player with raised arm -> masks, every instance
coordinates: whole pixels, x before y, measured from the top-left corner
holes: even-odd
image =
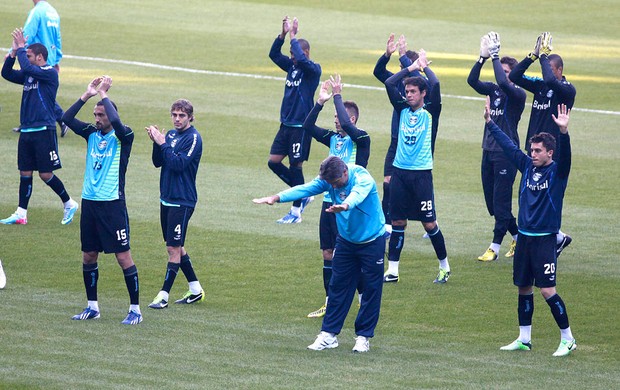
[[[525,91],[510,81],[507,76],[517,63],[516,59],[507,56],[499,58],[500,42],[499,34],[491,32],[481,38],[480,59],[475,63],[468,77],[468,84],[479,94],[488,96],[491,100],[491,118],[517,145],[519,144],[518,125],[525,105],[526,95]],[[482,146],[483,150],[481,168],[482,185],[486,206],[489,213],[495,220],[492,243],[486,251],[477,259],[481,261],[493,261],[497,259],[501,244],[506,233],[509,232],[513,238],[509,251],[504,256],[513,257],[518,231],[516,220],[512,212],[512,202],[513,186],[516,175],[516,168],[507,158],[485,125],[483,135]],[[496,83],[480,81],[480,73],[484,63],[491,57]]]
[[[139,305],[139,291],[138,272],[130,251],[130,231],[125,198],[125,177],[134,138],[133,130],[122,123],[118,114],[116,105],[108,98],[108,92],[112,84],[112,79],[107,75],[92,80],[83,94],[64,114],[62,119],[75,133],[87,140],[86,161],[82,195],[82,215],[80,221],[80,234],[82,249],[83,277],[88,305],[81,313],[73,316],[73,320],[87,320],[99,318],[98,289],[99,270],[97,261],[100,252],[114,253],[123,273],[130,300],[129,312],[122,323],[129,325],[139,324],[143,319]],[[94,124],[83,122],[75,118],[77,114],[89,99],[98,95],[102,98],[94,107]]]
[[[17,155],[20,178],[18,209],[8,218],[0,220],[0,224],[27,224],[27,210],[33,187],[33,171],[39,171],[39,177],[59,196],[63,204],[64,210],[61,224],[65,225],[71,223],[78,208],[78,203],[70,197],[63,183],[54,172],[62,167],[58,150],[56,131],[56,115],[53,109],[59,84],[57,72],[47,64],[47,50],[44,45],[36,43],[26,47],[26,39],[21,28],[16,28],[12,34],[13,39],[11,51],[5,60],[1,73],[6,80],[23,86],[20,113],[20,132]],[[21,69],[13,69],[17,57]]]
[[[536,134],[542,132],[548,132],[557,139],[559,135],[559,128],[552,118],[558,114],[557,107],[562,104],[566,105],[570,111],[573,106],[576,94],[576,88],[563,76],[564,64],[562,58],[556,54],[550,54],[552,50],[552,34],[544,31],[538,38],[534,50],[527,55],[509,74],[509,78],[517,85],[532,93],[533,99],[527,134],[527,141]],[[572,241],[572,237],[560,231],[556,237],[556,249],[558,256]],[[526,76],[525,72],[538,58],[542,73],[542,78]],[[554,159],[559,159],[561,151],[559,149],[554,155]],[[530,151],[530,145],[526,143],[526,150]]]
[[[284,92],[280,112],[280,128],[273,141],[270,151],[268,166],[281,180],[291,187],[304,183],[302,166],[309,156],[312,137],[302,126],[306,117],[312,108],[315,92],[319,84],[322,71],[320,65],[310,60],[310,46],[307,40],[297,38],[298,28],[298,21],[296,17],[291,21],[286,15],[282,22],[282,31],[274,41],[269,54],[270,59],[287,74],[285,82]],[[277,221],[281,224],[298,223],[302,221],[301,214],[305,208],[314,198],[293,201],[291,209],[286,215]],[[290,38],[290,57],[282,54],[281,50],[287,33]],[[288,156],[290,167],[285,166],[282,162]]]
[[[515,251],[513,266],[513,280],[518,289],[518,305],[519,335],[516,340],[500,349],[510,351],[528,351],[532,349],[531,337],[533,310],[534,312],[533,286],[537,286],[548,305],[561,333],[560,345],[552,355],[557,357],[568,355],[578,347],[570,329],[566,306],[556,290],[557,270],[556,235],[561,226],[563,201],[571,166],[571,148],[568,130],[570,111],[566,105],[560,105],[557,109],[558,115],[552,114],[552,118],[560,131],[557,141],[551,134],[544,132],[536,134],[529,140],[531,157],[522,152],[519,148],[491,119],[490,104],[487,99],[484,117],[490,132],[508,157],[522,174],[519,193],[519,237]],[[554,160],[553,156],[556,149],[561,149],[560,157]]]
[[[393,164],[393,173],[390,183],[390,213],[392,220],[392,234],[390,238],[388,254],[388,268],[384,276],[384,282],[399,282],[399,261],[405,238],[405,230],[408,220],[416,220],[420,221],[430,238],[439,262],[439,272],[433,283],[446,283],[451,273],[444,237],[436,221],[434,194],[432,171],[433,166],[432,141],[432,116],[424,107],[424,99],[428,89],[426,80],[421,77],[409,77],[404,80],[405,88],[405,98],[399,93],[398,86],[411,71],[427,68],[428,60],[421,54],[419,59],[386,80],[385,85],[390,102],[400,115],[398,144]]]
[[[343,85],[339,74],[322,83],[317,101],[304,123],[304,129],[310,132],[315,139],[329,148],[329,155],[339,157],[348,164],[354,164],[367,168],[370,152],[370,137],[367,132],[356,126],[359,115],[359,109],[356,103],[352,101],[343,101],[341,94]],[[329,191],[325,191],[321,210],[319,230],[320,246],[323,257],[323,282],[326,295],[325,303],[319,309],[308,314],[308,318],[316,318],[324,316],[329,295],[329,283],[332,273],[332,262],[334,249],[338,232],[335,214],[326,212],[333,204]],[[331,99],[332,94],[336,112],[334,116],[335,132],[316,126],[316,121],[326,102]],[[361,298],[363,291],[362,278],[357,288]]]

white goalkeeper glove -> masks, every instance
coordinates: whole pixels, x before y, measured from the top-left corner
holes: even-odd
[[[542,39],[543,34],[540,34],[537,39],[536,44],[533,51],[528,54],[527,58],[532,59],[530,60],[535,61],[539,58],[540,54],[540,50]]]
[[[490,56],[495,59],[495,58],[499,58],[500,44],[500,37],[498,33],[492,31],[487,34],[489,41],[488,49],[489,51]]]
[[[552,41],[552,36],[550,32],[545,32],[541,35],[541,39],[540,52],[542,54],[549,55],[553,49],[551,45]]]
[[[481,37],[480,42],[480,57],[486,59],[490,57],[489,48],[489,39],[488,35],[485,35]]]

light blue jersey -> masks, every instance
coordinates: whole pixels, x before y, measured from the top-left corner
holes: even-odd
[[[335,214],[339,235],[344,239],[355,244],[368,243],[385,233],[385,221],[375,181],[365,168],[355,165],[348,165],[349,177],[345,187],[335,189],[328,183],[318,177],[308,183],[291,188],[278,194],[281,202],[288,202],[319,194],[324,191],[328,191],[334,204],[341,204],[345,203],[349,205],[349,210]]]
[[[60,28],[60,17],[56,10],[46,1],[39,1],[30,12],[24,26],[23,31],[24,35],[27,39],[27,44],[41,43],[47,48],[48,52],[47,62],[50,66],[54,66],[58,64],[62,57],[62,48]]]
[[[330,145],[329,156],[336,156],[343,160],[347,164],[354,164],[356,160],[357,152],[357,146],[355,142],[348,135],[343,137],[343,136],[339,134],[330,138]],[[327,190],[324,194],[324,202],[332,202],[330,193]]]
[[[106,201],[119,199],[119,178],[121,155],[121,149],[119,140],[116,136],[115,131],[111,131],[104,135],[101,131],[97,131],[90,134],[88,138],[88,147],[86,157],[86,166],[83,185],[82,198],[94,201]]]
[[[413,111],[409,108],[403,108],[400,113],[400,117],[398,143],[393,165],[398,168],[406,170],[431,170],[433,167],[433,161],[431,145],[432,139],[432,118],[430,113],[423,108]]]

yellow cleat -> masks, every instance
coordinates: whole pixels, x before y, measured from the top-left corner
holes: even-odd
[[[317,310],[312,312],[307,315],[307,318],[320,318],[325,316],[326,310],[326,305],[324,305]]]
[[[513,239],[511,243],[510,247],[508,251],[505,255],[505,257],[509,258],[514,256],[514,254],[516,246],[516,241]]]
[[[498,256],[497,255],[491,248],[488,248],[485,252],[485,253],[478,257],[478,260],[481,261],[485,262],[494,261],[496,260]]]

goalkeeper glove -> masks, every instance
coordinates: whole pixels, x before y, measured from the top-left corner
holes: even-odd
[[[487,34],[489,41],[488,49],[489,51],[490,56],[495,59],[499,58],[500,42],[500,37],[498,33],[492,31]]]
[[[487,35],[483,35],[485,36],[481,37],[480,44],[480,57],[486,59],[490,57],[489,48],[489,39]]]
[[[541,41],[540,50],[541,54],[549,55],[553,49],[551,45],[552,41],[552,37],[551,33],[547,32],[544,32],[541,36]]]
[[[528,58],[533,61],[537,60],[540,55],[540,50],[542,39],[542,35],[544,34],[542,34],[538,36],[536,44],[534,50],[528,54],[527,58]]]

